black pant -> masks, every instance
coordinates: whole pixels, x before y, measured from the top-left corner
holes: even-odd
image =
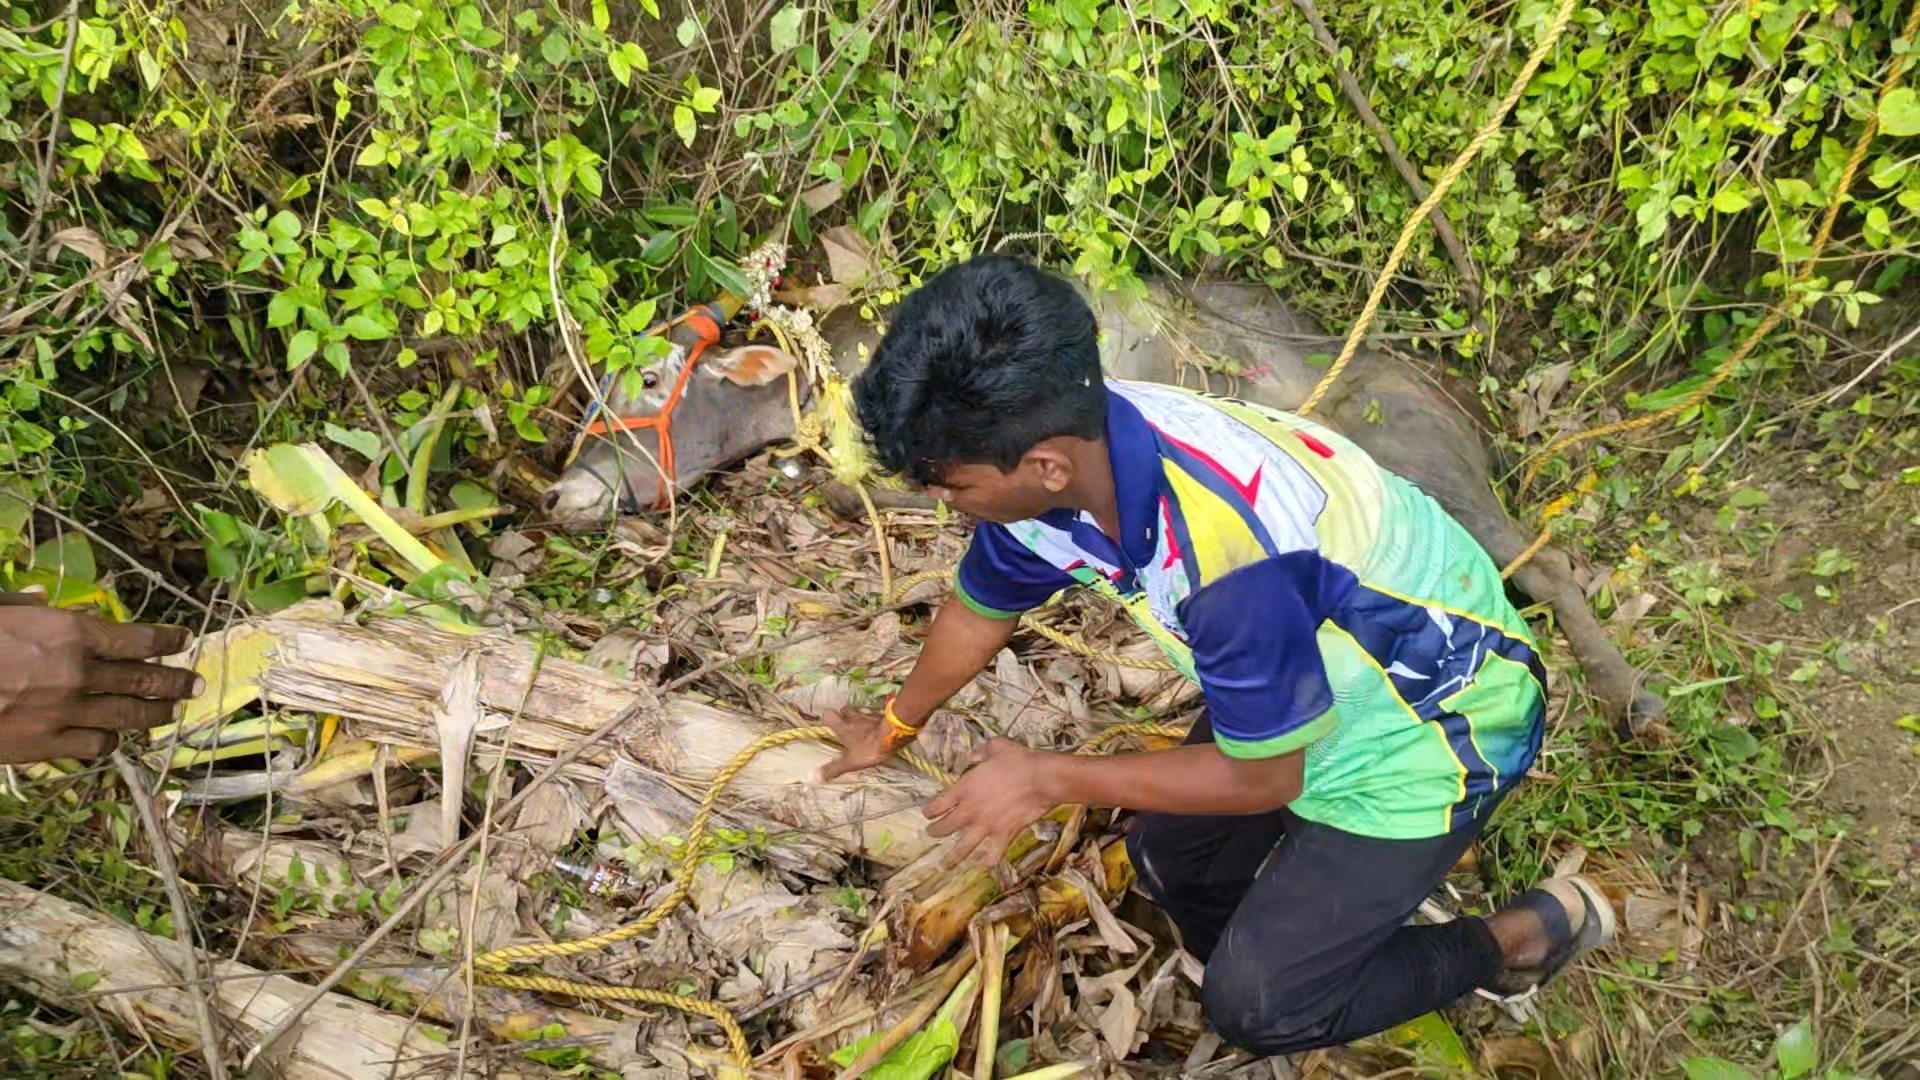
[[[1300,818],[1286,810],[1250,816],[1140,814],[1127,837],[1128,850],[1143,889],[1172,916],[1190,951],[1207,963],[1201,997],[1210,1024],[1228,1043],[1268,1056],[1352,1042],[1446,1005],[1494,977],[1503,968],[1500,947],[1482,920],[1470,917],[1435,926],[1406,927],[1405,921],[1439,884],[1480,831],[1494,799],[1480,818],[1444,837],[1407,841],[1368,838]],[[1211,726],[1202,718],[1187,741],[1211,742]]]

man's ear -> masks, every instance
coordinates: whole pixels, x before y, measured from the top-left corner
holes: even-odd
[[[1042,484],[1047,490],[1056,494],[1065,490],[1073,480],[1075,464],[1072,455],[1061,445],[1059,440],[1048,440],[1029,450],[1023,457],[1022,462],[1024,466],[1032,468]]]
[[[777,348],[763,345],[748,345],[733,349],[713,359],[709,365],[715,374],[743,387],[763,386],[794,370],[798,362],[793,356]]]

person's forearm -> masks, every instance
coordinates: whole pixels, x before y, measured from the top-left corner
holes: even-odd
[[[1018,619],[996,619],[978,614],[957,599],[950,599],[939,609],[919,658],[893,702],[896,717],[913,728],[923,726],[933,713],[987,666],[1012,637]]]
[[[1249,761],[1230,758],[1211,745],[1191,745],[1163,751],[1101,757],[1046,753],[1042,766],[1042,782],[1056,804],[1079,804],[1165,813],[1235,815],[1261,813],[1287,805],[1301,794],[1303,755],[1296,753],[1273,759]]]

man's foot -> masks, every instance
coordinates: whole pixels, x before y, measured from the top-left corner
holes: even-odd
[[[1500,943],[1506,967],[1486,988],[1500,995],[1528,995],[1558,975],[1578,957],[1612,942],[1616,932],[1616,918],[1611,904],[1593,881],[1578,875],[1545,880],[1488,920],[1488,926]]]

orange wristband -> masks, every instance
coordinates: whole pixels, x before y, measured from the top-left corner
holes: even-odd
[[[888,698],[885,705],[884,716],[890,730],[889,743],[904,743],[916,737],[922,729],[909,724],[900,718],[895,711],[893,698]]]

